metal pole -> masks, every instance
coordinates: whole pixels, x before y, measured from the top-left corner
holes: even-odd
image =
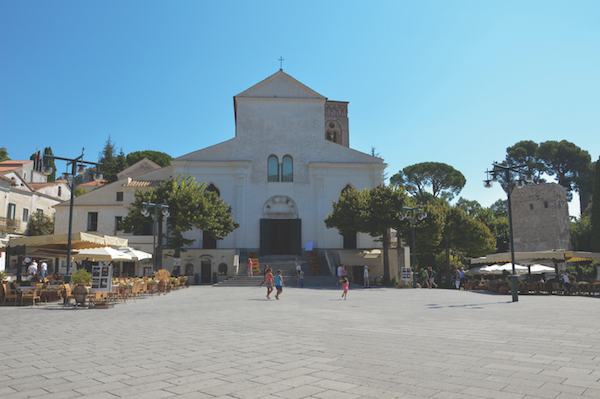
[[[154,206],[154,215],[152,215],[153,222],[153,271],[156,272],[156,235],[158,226],[157,221],[158,219],[156,215],[157,206]]]
[[[417,284],[416,257],[415,236],[415,228],[414,211],[410,211],[412,212],[412,216],[410,220],[412,229],[412,250],[413,266],[412,264],[413,270],[413,288],[416,288]]]
[[[512,267],[512,274],[510,277],[511,285],[512,301],[517,303],[518,299],[518,283],[516,273],[515,263],[514,246],[513,236],[511,196],[512,187],[511,186],[510,176],[509,175],[510,172],[507,168],[506,172],[507,184],[507,200],[509,223],[509,233],[510,247]]]
[[[72,244],[72,220],[73,216],[74,196],[74,184],[76,169],[76,162],[72,162],[72,170],[71,177],[72,175],[71,186],[71,192],[69,214],[68,233],[67,254],[67,258],[66,275],[64,278],[65,283],[70,283],[71,278],[70,277],[71,256]]]

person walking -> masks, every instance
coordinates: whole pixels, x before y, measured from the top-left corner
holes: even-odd
[[[301,269],[300,268],[299,277],[300,288],[303,288],[304,286],[304,271]]]
[[[364,286],[365,288],[370,287],[369,275],[368,266],[364,266],[364,270],[363,274],[364,280]]]
[[[433,288],[434,284],[437,289],[437,285],[435,282],[435,271],[431,268],[433,267],[429,266],[427,271],[427,275],[429,288]]]
[[[349,288],[349,282],[347,278],[343,278],[339,281],[342,285],[343,292],[342,296],[344,299],[345,300],[347,299],[347,295]]]
[[[265,264],[265,265],[263,269],[263,281],[258,285],[261,286],[266,283],[266,278],[267,270],[269,269],[268,265]]]
[[[276,274],[274,279],[275,287],[276,291],[277,289],[277,293],[275,297],[278,301],[283,289],[284,283],[281,269],[279,269]]]
[[[249,258],[248,263],[248,265],[247,276],[252,277],[253,277],[253,263],[251,258]]]
[[[425,270],[421,268],[421,283],[422,288],[424,288],[428,286],[428,277],[427,270]]]
[[[465,274],[464,269],[465,268],[461,267],[460,272],[460,286],[464,287],[465,281]]]
[[[265,271],[265,284],[267,287],[267,299],[270,299],[270,294],[272,293],[273,289],[273,283],[274,279],[271,268],[267,268]]]
[[[455,277],[455,285],[456,289],[459,289],[460,287],[460,272],[457,268],[456,270]]]

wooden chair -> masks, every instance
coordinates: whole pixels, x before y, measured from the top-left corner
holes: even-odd
[[[3,286],[4,294],[4,299],[3,303],[5,303],[7,299],[11,299],[14,300],[14,304],[16,305],[17,300],[19,297],[19,293],[16,289],[10,288],[10,284],[8,283],[3,283],[2,286]]]
[[[23,304],[23,300],[31,300],[32,302],[32,308],[35,303],[36,298],[38,302],[38,304],[37,302],[38,307],[41,299],[41,292],[43,285],[42,283],[38,283],[40,284],[36,284],[34,289],[30,291],[21,293],[21,305]]]

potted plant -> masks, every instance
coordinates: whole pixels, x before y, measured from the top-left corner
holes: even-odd
[[[119,293],[123,295],[130,294],[132,291],[132,285],[130,284],[124,283],[120,285],[119,289]]]
[[[87,286],[91,283],[92,275],[84,269],[80,269],[72,275],[71,280],[75,286],[72,292],[77,304],[85,304],[85,300],[89,292]]]
[[[7,277],[6,272],[5,270],[0,270],[0,282],[4,283],[5,282],[7,281]]]
[[[147,283],[148,290],[151,292],[157,291],[156,290],[158,285],[158,281],[154,280],[149,280]]]

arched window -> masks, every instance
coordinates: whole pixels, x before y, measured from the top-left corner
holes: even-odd
[[[268,159],[268,182],[278,182],[279,180],[279,167],[278,160],[277,156],[273,155],[271,155]]]
[[[227,264],[223,263],[220,263],[218,267],[218,274],[221,275],[227,275]]]
[[[212,182],[206,189],[206,191],[207,191],[215,192],[219,198],[220,196],[220,192]]]
[[[282,164],[282,181],[285,182],[292,182],[293,180],[293,161],[291,156],[287,155],[283,157]]]

